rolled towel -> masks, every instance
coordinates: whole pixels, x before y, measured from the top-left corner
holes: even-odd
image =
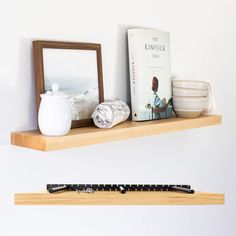
[[[111,100],[102,103],[97,106],[92,115],[93,120],[95,125],[100,128],[110,128],[118,124],[127,120],[130,114],[130,109],[126,103],[120,100]]]

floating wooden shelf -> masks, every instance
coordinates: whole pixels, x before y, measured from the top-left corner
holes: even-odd
[[[11,134],[11,143],[18,146],[44,151],[56,150],[76,147],[107,142],[127,139],[144,136],[161,134],[162,133],[171,132],[190,129],[203,127],[208,126],[221,124],[221,116],[217,115],[213,115],[211,116],[203,116],[196,118],[175,118],[151,121],[141,122],[134,122],[128,121],[116,126],[116,127],[109,129],[100,129],[94,126],[74,129],[72,129],[68,135],[59,137],[50,137],[41,135],[38,131],[15,132]]]
[[[105,192],[85,193],[69,192],[54,194],[50,194],[46,192],[32,193],[19,193],[15,194],[15,205],[201,205],[224,204],[224,194],[208,193],[200,193],[190,194],[174,192],[127,192],[126,194],[122,194],[118,192],[114,192],[104,191]]]

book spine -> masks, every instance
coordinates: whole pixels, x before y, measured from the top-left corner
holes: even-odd
[[[139,115],[137,104],[138,104],[137,91],[137,81],[138,83],[137,74],[137,59],[135,53],[136,55],[136,49],[135,44],[138,42],[135,42],[135,33],[132,31],[128,31],[128,40],[129,58],[129,76],[130,82],[131,100],[131,101],[132,120],[135,121],[139,120],[138,119],[138,115]]]

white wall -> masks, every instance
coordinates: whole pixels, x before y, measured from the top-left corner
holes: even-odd
[[[0,15],[0,28],[1,32],[0,45],[0,111],[0,175],[0,236],[13,236],[70,235],[167,235],[197,236],[202,235],[226,236],[236,235],[236,230],[234,226],[236,214],[235,165],[236,113],[235,109],[236,49],[236,28],[235,1],[231,0],[204,0],[192,1],[186,0],[172,1],[148,0],[144,1],[130,0],[109,1],[55,0],[11,0],[5,1],[1,0]],[[223,117],[223,124],[219,126],[111,143],[56,152],[43,153],[15,147],[9,145],[9,135],[11,131],[33,129],[36,124],[34,83],[32,65],[31,40],[42,39],[102,43],[105,97],[120,97],[128,102],[126,40],[125,31],[128,26],[142,26],[162,29],[171,32],[172,66],[173,72],[184,72],[195,73],[198,79],[212,81],[219,110]],[[13,192],[24,192],[44,189],[46,184],[55,182],[132,183],[189,183],[199,190],[222,192],[226,193],[226,204],[222,206],[118,206],[22,207],[13,205]]]

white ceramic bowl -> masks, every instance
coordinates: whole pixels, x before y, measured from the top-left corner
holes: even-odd
[[[202,109],[200,110],[192,110],[194,111],[188,110],[177,110],[175,109],[174,111],[175,113],[178,117],[191,118],[199,117],[201,115],[203,111]]]
[[[206,97],[185,97],[173,96],[173,102],[174,108],[175,110],[188,111],[203,111],[204,107],[205,109],[207,104],[208,98]]]
[[[173,87],[177,88],[181,88],[198,89],[203,89],[207,90],[209,85],[208,82],[203,81],[191,80],[179,80],[175,79],[177,80],[172,80],[172,83]]]
[[[196,89],[182,88],[174,87],[172,88],[173,94],[173,96],[177,96],[192,97],[190,96],[195,97],[206,97],[208,92],[208,90],[204,89]]]

